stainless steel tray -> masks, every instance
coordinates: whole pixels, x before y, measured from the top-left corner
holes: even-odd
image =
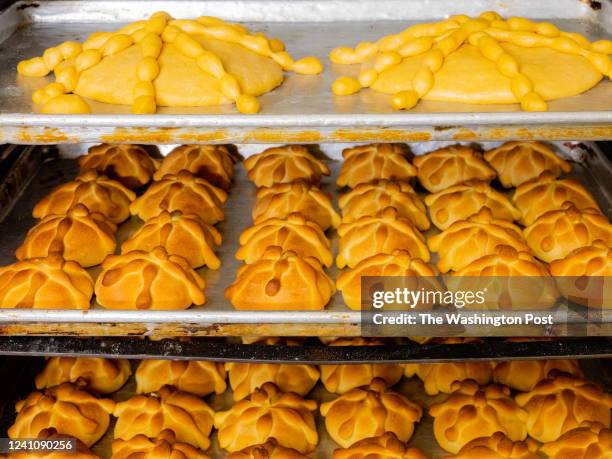
[[[347,309],[338,292],[323,311],[236,311],[223,295],[224,290],[233,280],[240,263],[234,259],[240,232],[251,224],[250,212],[254,201],[255,188],[247,179],[243,167],[238,164],[230,197],[224,207],[227,219],[219,225],[224,241],[219,252],[222,265],[220,271],[200,270],[206,281],[207,304],[182,311],[127,311],[107,310],[95,305],[88,311],[61,310],[0,309],[0,334],[9,335],[134,336],[170,337],[185,336],[359,336],[362,331],[360,326],[361,312]],[[16,159],[0,189],[0,197],[12,202],[12,209],[0,224],[0,232],[3,236],[0,246],[0,264],[5,265],[15,261],[14,251],[21,243],[28,229],[35,224],[31,211],[36,202],[58,185],[72,179],[79,171],[74,157],[86,151],[87,145],[63,146],[59,152],[45,159],[43,147],[27,147],[24,152],[14,151]],[[446,336],[461,335],[484,336],[522,336],[543,335],[570,336],[612,336],[612,310],[588,310],[580,306],[570,307],[561,306],[551,311],[556,326],[465,327],[455,326],[411,327],[408,333],[414,336]],[[612,165],[595,144],[569,144],[557,143],[558,152],[574,159],[572,175],[583,183],[593,194],[606,214],[612,217],[612,191],[608,182],[612,173]],[[347,145],[326,144],[319,147],[329,158],[332,176],[324,180],[322,188],[337,197],[338,192],[334,184],[336,174],[340,166],[341,148]],[[117,233],[120,243],[138,226],[138,219],[133,219],[122,225]],[[410,145],[416,154],[432,150],[444,143],[424,143]],[[257,145],[239,145],[239,150],[245,157],[262,149]],[[338,240],[330,233],[335,254]],[[472,311],[473,314],[495,314],[494,311]],[[334,280],[338,270],[334,267],[328,271]],[[171,147],[161,147],[162,153],[166,153]],[[95,267],[91,275],[98,275]]]
[[[240,143],[403,141],[448,140],[561,139],[612,139],[612,82],[606,79],[584,95],[551,102],[549,113],[527,113],[519,111],[518,105],[480,106],[425,101],[409,112],[392,111],[386,96],[369,91],[347,98],[332,97],[330,89],[331,82],[347,69],[329,64],[328,53],[333,47],[377,38],[423,20],[437,20],[455,13],[477,14],[492,8],[507,16],[515,15],[552,21],[564,30],[580,32],[592,40],[610,38],[612,27],[612,4],[608,2],[585,2],[577,0],[511,0],[493,4],[485,0],[360,0],[299,0],[290,2],[281,0],[208,0],[196,2],[186,0],[145,2],[133,0],[115,1],[19,1],[0,13],[0,143],[45,144],[107,141],[143,143],[231,142]],[[260,98],[263,109],[259,115],[239,115],[233,107],[201,108],[165,108],[155,115],[131,115],[128,107],[93,103],[94,115],[44,115],[31,113],[31,92],[45,83],[43,79],[17,78],[16,67],[19,60],[41,54],[45,48],[68,39],[82,39],[95,30],[113,30],[125,23],[143,18],[161,8],[178,17],[191,17],[206,14],[246,23],[251,27],[282,38],[294,56],[314,55],[321,58],[326,68],[321,76],[288,75],[282,87]],[[600,10],[588,5],[600,4]]]

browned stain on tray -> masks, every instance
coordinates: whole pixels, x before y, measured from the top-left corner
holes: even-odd
[[[283,143],[287,142],[310,143],[320,142],[323,138],[320,132],[315,130],[308,130],[298,131],[264,128],[256,128],[245,133],[241,140],[245,143],[253,142],[266,143]]]
[[[350,142],[369,141],[391,142],[398,141],[410,141],[414,142],[431,140],[432,136],[430,132],[418,132],[399,129],[339,129],[329,134],[329,140],[336,141]]]
[[[112,134],[100,135],[100,141],[108,143],[129,143],[133,142],[156,143],[167,143],[172,141],[176,136],[175,134],[176,128],[149,128],[135,127],[133,128],[116,128]]]
[[[25,127],[18,130],[16,135],[18,143],[27,144],[39,144],[62,143],[78,141],[78,139],[72,139],[66,134],[59,129],[46,127],[42,129],[42,133],[38,128],[31,128]]]

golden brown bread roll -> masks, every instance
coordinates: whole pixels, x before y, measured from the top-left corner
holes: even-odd
[[[0,268],[0,308],[68,309],[89,309],[93,291],[94,284],[89,274],[76,262],[63,260],[58,254],[42,258],[35,258],[21,261]]]
[[[100,144],[89,148],[87,155],[80,156],[78,160],[81,171],[92,169],[110,178],[119,182],[129,189],[136,189],[148,183],[159,166],[159,162],[151,157],[145,149],[139,145],[121,144]]]
[[[529,439],[526,441],[513,441],[500,432],[496,432],[492,436],[477,438],[471,441],[462,448],[457,455],[447,456],[442,459],[540,459],[540,456],[536,453],[537,449],[537,444]]]
[[[209,435],[212,429],[214,412],[201,398],[188,393],[174,390],[168,387],[163,387],[156,395],[135,395],[125,401],[118,403],[115,408],[113,414],[117,419],[114,431],[114,439],[128,440],[140,434],[150,438],[155,438],[166,429],[173,432],[177,441],[191,445],[205,451],[210,445]]]
[[[361,260],[352,270],[342,272],[337,276],[336,288],[341,291],[345,303],[350,309],[360,310],[362,306],[361,287],[361,277],[393,277],[393,287],[405,286],[414,289],[425,288],[432,285],[437,289],[438,284],[433,282],[436,273],[428,264],[417,258],[412,258],[408,251],[397,249],[390,254],[380,253]],[[433,304],[419,303],[416,308],[429,308]],[[421,279],[427,276],[431,279]]]
[[[398,249],[406,250],[412,258],[418,258],[427,263],[431,258],[423,236],[409,220],[398,216],[398,211],[390,206],[378,212],[375,216],[365,216],[353,222],[340,225],[337,230],[340,236],[339,251],[335,262],[339,268],[349,267],[354,268],[361,261],[376,254],[385,253],[389,254]]]
[[[530,251],[522,237],[521,229],[513,223],[506,220],[495,219],[489,208],[485,207],[465,220],[456,221],[444,231],[429,238],[427,242],[429,250],[438,253],[439,260],[436,266],[443,273],[453,270],[460,270],[481,257],[492,254],[499,245],[511,246],[518,251],[525,252]]]
[[[436,150],[414,158],[413,163],[418,171],[418,179],[422,186],[430,192],[434,193],[467,181],[474,180],[489,182],[496,178],[496,172],[483,159],[482,154],[469,147],[460,145],[453,145]]]
[[[75,442],[75,450],[64,450],[58,449],[47,451],[34,451],[12,452],[6,456],[0,455],[0,457],[7,459],[101,459],[97,455],[92,452],[85,444],[78,439],[64,434],[58,434],[56,430],[52,428],[50,429],[45,429],[39,433],[37,439],[54,441],[59,440],[73,439]]]
[[[544,453],[550,459],[609,459],[612,455],[612,430],[605,428],[600,423],[585,423],[580,427],[569,431],[562,435],[558,440],[547,443],[541,446],[540,451]]]
[[[328,277],[319,261],[312,257],[301,258],[291,251],[285,252],[278,246],[271,246],[265,251],[260,259],[251,265],[243,265],[237,272],[236,279],[225,291],[225,296],[238,310],[322,310],[335,292],[334,282]]]
[[[220,394],[226,391],[226,372],[222,363],[204,361],[184,360],[151,360],[147,359],[141,361],[135,373],[136,393],[147,393],[156,392],[166,385],[172,386],[181,391],[186,392],[202,397],[213,393]]]
[[[479,385],[487,385],[492,381],[494,365],[490,362],[448,362],[446,363],[410,364],[404,364],[404,375],[409,378],[416,375],[423,383],[425,391],[428,395],[436,395],[440,393],[445,393],[449,394],[453,392],[453,384],[467,380],[473,380]]]
[[[321,175],[329,175],[330,171],[325,162],[318,159],[310,153],[307,147],[300,145],[285,145],[287,146],[269,148],[258,154],[249,157],[244,160],[244,166],[247,170],[249,179],[253,181],[257,187],[269,187],[276,184],[293,182],[299,180],[317,185],[320,181]]]
[[[231,453],[226,456],[227,459],[308,459],[308,457],[294,449],[281,446],[274,438],[271,438],[262,444],[250,446],[240,451]]]
[[[444,450],[456,454],[467,444],[476,438],[490,436],[499,431],[503,433],[513,441],[522,441],[526,439],[527,433],[526,423],[528,418],[527,412],[520,408],[510,396],[510,391],[507,387],[498,385],[490,385],[481,389],[476,382],[470,380],[452,384],[454,390],[446,400],[431,406],[429,413],[434,419],[434,435],[437,442]]]
[[[397,437],[393,432],[387,432],[382,435],[376,437],[366,438],[357,442],[348,448],[338,448],[333,451],[332,459],[428,459],[421,451],[416,448],[409,448],[402,442]]]
[[[177,175],[180,171],[185,170],[217,187],[226,190],[230,188],[234,171],[234,159],[227,146],[223,145],[183,145],[175,148],[165,157],[158,170],[154,175],[154,180],[161,180],[166,174]]]
[[[52,214],[66,214],[68,210],[79,204],[85,205],[90,212],[97,212],[102,214],[113,223],[117,224],[126,220],[130,214],[130,204],[136,197],[135,193],[116,181],[110,179],[91,169],[82,173],[73,181],[60,185],[36,204],[32,214],[34,218],[40,219]]]
[[[291,183],[280,184],[267,188],[262,188],[257,191],[257,200],[252,211],[252,217],[256,225],[270,218],[284,219],[290,214],[296,212],[302,213],[310,220],[318,224],[324,232],[331,227],[337,227],[342,220],[333,207],[331,196],[313,185],[302,182],[295,182]]]
[[[339,206],[342,212],[342,223],[349,223],[362,217],[374,215],[381,209],[388,207],[396,208],[400,217],[407,218],[421,231],[427,230],[431,226],[426,213],[426,208],[420,198],[407,182],[395,182],[387,180],[378,180],[373,182],[360,184],[350,191],[340,196],[338,200]]]
[[[328,402],[322,403],[320,409],[321,414],[325,419],[325,427],[331,438],[341,447],[346,448],[365,438],[382,435],[386,432],[393,432],[399,440],[406,442],[412,437],[416,423],[422,418],[422,408],[400,394],[387,389],[385,382],[381,379],[374,379],[369,385],[353,389]]]
[[[306,216],[300,213],[291,213],[285,219],[275,218],[270,218],[248,228],[240,234],[240,247],[236,253],[236,258],[248,264],[256,262],[268,246],[279,246],[285,251],[295,252],[300,257],[314,257],[324,265],[329,267],[333,262],[333,257],[331,251],[331,244],[319,226],[315,223],[308,220]]]
[[[8,437],[14,439],[37,438],[40,432],[46,429],[53,428],[60,434],[75,437],[82,441],[86,446],[91,446],[99,440],[105,433],[109,426],[110,416],[115,406],[115,402],[110,399],[98,399],[75,384],[65,383],[48,389],[43,392],[33,392],[25,399],[16,403],[17,416],[14,423],[8,430]]]
[[[210,459],[203,452],[189,444],[177,442],[174,434],[171,430],[166,430],[161,432],[157,438],[149,438],[145,435],[139,434],[128,440],[118,439],[113,440],[112,445],[112,454],[111,459]]]
[[[559,374],[539,382],[530,392],[517,394],[515,402],[527,412],[528,416],[526,425],[528,434],[533,438],[544,443],[557,440],[565,433],[580,426],[584,422],[600,422],[605,428],[610,428],[612,403],[612,395],[603,392],[599,387],[580,378],[563,374]]]
[[[318,404],[313,400],[307,400],[294,393],[282,393],[273,383],[265,383],[261,388],[252,393],[249,398],[236,402],[229,411],[216,412],[214,426],[218,429],[218,439],[220,447],[230,452],[239,451],[247,447],[263,443],[271,438],[275,438],[279,445],[296,450],[301,453],[306,454],[314,451],[319,441],[313,413]]]
[[[365,183],[380,179],[398,181],[408,181],[417,175],[417,170],[410,162],[410,152],[406,144],[376,143],[344,149],[342,153],[344,161],[336,181],[337,186],[354,188],[361,183]]]
[[[524,229],[523,234],[528,245],[536,256],[543,261],[548,262],[564,258],[576,249],[592,245],[597,240],[601,240],[606,246],[612,246],[612,227],[607,218],[594,209],[579,210],[572,203],[565,203],[562,209],[545,213],[532,224]]]
[[[205,180],[194,176],[189,171],[181,171],[176,175],[167,175],[158,181],[152,183],[145,192],[130,205],[130,212],[145,221],[158,215],[163,211],[180,211],[184,214],[197,214],[206,224],[215,224],[224,219],[224,214],[220,207],[227,199],[227,193],[221,189],[216,187]]]
[[[544,172],[536,179],[525,183],[518,187],[514,193],[512,198],[514,205],[518,208],[522,215],[520,221],[521,224],[528,226],[535,222],[537,218],[550,211],[563,209],[565,203],[569,202],[579,209],[594,209],[599,210],[598,204],[590,193],[578,181],[571,179],[556,179],[554,175],[548,172]]]
[[[186,259],[192,267],[196,268],[205,265],[211,269],[220,269],[221,263],[215,252],[215,247],[221,245],[222,239],[220,232],[213,226],[204,222],[197,214],[183,214],[179,211],[170,212],[162,211],[159,215],[148,220],[121,245],[122,254],[135,250],[150,251],[159,246],[163,246],[170,255],[178,255]]]
[[[66,260],[75,261],[84,267],[88,267],[100,264],[106,256],[114,253],[116,245],[115,237],[116,225],[97,212],[90,213],[86,206],[79,204],[60,215],[51,214],[46,216],[35,226],[29,230],[23,243],[15,252],[17,259],[21,260],[30,258],[45,257],[52,254],[57,254]]]
[[[35,378],[35,384],[38,391],[67,382],[74,383],[78,381],[83,382],[89,390],[102,394],[108,394],[119,390],[126,382],[132,373],[129,361],[124,359],[86,358],[60,357],[50,357],[45,367]]]
[[[551,149],[544,144],[534,141],[513,141],[505,143],[499,147],[484,152],[484,158],[497,172],[499,181],[506,188],[517,187],[540,176],[540,174],[546,171],[556,177],[571,171],[571,164],[557,156]]]
[[[533,389],[538,382],[548,378],[549,374],[554,370],[560,371],[566,373],[579,377],[583,376],[581,369],[577,360],[569,359],[551,359],[549,360],[516,360],[497,363],[493,373],[493,378],[496,383],[503,384],[517,390],[525,392]]]
[[[139,251],[133,251],[121,255],[109,256],[102,264],[102,271],[98,276],[95,286],[96,299],[99,304],[108,309],[144,309],[155,310],[186,309],[193,304],[200,305],[205,304],[205,282],[191,267],[186,259],[176,255],[169,255],[163,247],[156,247],[151,252]]]

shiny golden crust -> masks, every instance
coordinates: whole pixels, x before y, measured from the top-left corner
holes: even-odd
[[[381,179],[396,181],[408,181],[417,175],[417,170],[410,162],[411,154],[406,144],[376,143],[344,149],[343,153],[344,161],[336,181],[337,186],[354,188],[361,183],[366,183]]]
[[[218,430],[218,439],[220,447],[230,452],[239,451],[247,447],[263,443],[271,438],[275,438],[279,445],[296,450],[301,453],[306,454],[313,452],[318,444],[318,435],[313,414],[317,407],[317,403],[313,400],[307,400],[294,393],[282,393],[273,383],[266,383],[247,399],[236,402],[230,410],[215,413],[215,426]]]
[[[322,310],[335,292],[335,287],[333,282],[324,271],[322,266],[317,259],[311,257],[301,258],[291,251],[283,252],[279,246],[271,246],[265,251],[260,259],[251,265],[243,265],[237,272],[236,279],[225,291],[225,296],[238,310]]]
[[[500,245],[510,246],[518,251],[525,252],[530,251],[522,237],[522,230],[510,221],[495,219],[490,209],[484,207],[478,213],[473,215],[466,220],[458,220],[442,232],[431,237],[427,240],[429,251],[438,252],[439,261],[436,266],[443,273],[464,268],[472,262],[484,256],[493,254],[496,248]]]
[[[422,186],[430,192],[434,193],[467,181],[474,180],[489,182],[496,178],[496,172],[483,159],[482,154],[469,147],[460,145],[453,145],[436,150],[414,158],[413,163],[418,171],[418,179]]]
[[[308,459],[308,456],[302,454],[294,449],[281,446],[274,438],[271,438],[262,444],[250,446],[240,451],[231,453],[226,456],[227,459]]]
[[[544,144],[534,141],[513,141],[505,143],[499,147],[484,152],[484,159],[497,171],[498,179],[505,188],[518,187],[524,183],[537,178],[545,171],[556,177],[571,171],[571,164],[557,156],[554,151]]]
[[[612,455],[612,430],[605,428],[599,423],[585,423],[584,426],[569,431],[562,435],[558,440],[544,444],[540,449],[550,459],[609,459]]]
[[[89,309],[93,291],[94,284],[89,274],[76,262],[63,260],[58,254],[43,258],[35,258],[21,261],[0,268],[0,308],[68,309]]]
[[[416,364],[404,364],[404,376],[409,377],[417,376],[423,382],[425,391],[429,395],[436,395],[440,393],[445,393],[449,394],[453,392],[453,384],[467,380],[473,380],[479,385],[486,385],[490,383],[493,377],[493,371],[494,365],[490,362],[450,362],[446,363]]]
[[[598,422],[609,429],[611,424],[612,395],[605,393],[597,386],[577,377],[560,374],[539,382],[532,391],[516,395],[516,401],[528,414],[526,426],[528,434],[533,438],[543,443],[555,441],[565,433],[580,426],[584,422]]]
[[[231,186],[234,169],[234,159],[227,146],[223,145],[183,145],[175,148],[165,157],[158,170],[154,175],[154,180],[162,180],[165,175],[177,175],[180,171],[184,170],[188,171],[196,177],[203,179],[215,186],[227,191]]]
[[[97,212],[102,214],[113,223],[117,224],[126,220],[130,213],[130,204],[136,197],[135,193],[118,182],[101,175],[92,169],[82,173],[74,180],[56,187],[53,191],[38,202],[35,206],[32,214],[34,218],[43,218],[51,214],[65,214],[78,204],[83,204],[91,212]]]
[[[550,211],[564,209],[564,204],[569,202],[579,209],[594,209],[599,210],[598,204],[590,193],[578,181],[571,179],[555,179],[554,175],[548,172],[544,172],[538,178],[523,184],[517,188],[512,198],[514,205],[518,208],[522,215],[520,223],[526,226],[533,224],[537,218]]]
[[[67,260],[75,261],[84,267],[88,267],[100,264],[106,256],[114,253],[116,245],[115,237],[116,225],[105,218],[102,214],[94,212],[90,213],[86,206],[78,204],[63,215],[48,214],[35,226],[29,230],[24,241],[15,253],[18,260],[41,257],[56,254]]]
[[[492,436],[476,438],[464,446],[457,455],[448,456],[443,459],[540,459],[540,457],[536,452],[537,448],[537,444],[529,439],[526,441],[513,441],[500,432],[496,432]]]
[[[330,171],[325,162],[318,159],[310,153],[307,147],[299,145],[285,145],[287,146],[269,148],[258,154],[249,157],[244,160],[244,166],[247,170],[249,179],[254,182],[257,187],[269,187],[277,184],[294,182],[299,180],[316,185],[320,182],[321,175],[329,175]]]
[[[409,252],[401,249],[394,249],[391,254],[380,253],[361,260],[353,269],[342,272],[337,276],[336,288],[341,291],[345,303],[350,309],[360,310],[362,305],[361,290],[361,277],[386,277],[393,276],[410,277],[416,279],[393,279],[394,285],[409,284],[416,288],[420,288],[420,283],[430,283],[433,279],[422,280],[421,277],[436,277],[436,273],[428,264],[417,258],[412,258]],[[433,305],[424,303],[416,306],[427,308]]]
[[[135,373],[136,393],[149,393],[159,391],[164,385],[172,386],[181,391],[193,394],[202,397],[213,393],[220,394],[226,391],[226,372],[222,363],[188,360],[151,360],[147,359],[140,362]]]
[[[505,195],[493,189],[488,183],[479,181],[472,181],[450,187],[437,193],[427,195],[424,200],[429,209],[429,213],[432,223],[441,230],[447,230],[455,221],[465,220],[485,207],[490,209],[495,219],[514,221],[520,218],[520,211],[516,209]]]
[[[342,223],[350,223],[364,216],[374,215],[381,209],[387,207],[393,207],[397,209],[399,216],[409,219],[419,230],[425,231],[431,226],[427,216],[425,205],[407,182],[395,182],[381,179],[373,182],[359,184],[355,188],[339,197],[338,201],[342,212]]]
[[[110,417],[116,403],[110,399],[98,399],[75,384],[64,383],[41,392],[34,391],[25,399],[16,403],[17,416],[14,423],[8,430],[8,438],[36,438],[45,429],[53,428],[60,434],[75,437],[82,441],[86,446],[91,446],[103,436],[109,427]]]
[[[292,183],[280,184],[267,188],[262,188],[257,191],[257,200],[252,212],[254,223],[258,224],[270,218],[284,219],[291,213],[298,212],[319,225],[324,231],[331,227],[335,228],[341,223],[341,219],[333,207],[331,196],[313,185],[302,182],[294,182]]]
[[[348,448],[340,448],[333,451],[332,459],[428,459],[420,450],[414,448],[407,448],[405,444],[399,440],[395,434],[391,432],[387,432],[382,435],[376,437],[366,438],[357,442]]]
[[[122,254],[135,250],[139,250],[148,252],[161,245],[171,255],[177,255],[186,259],[193,268],[204,266],[215,270],[220,268],[221,263],[215,252],[215,247],[221,245],[222,239],[220,232],[213,226],[204,222],[200,217],[194,214],[185,215],[178,211],[170,212],[162,211],[159,215],[148,220],[121,245]]]
[[[90,451],[86,445],[78,439],[62,434],[58,434],[54,428],[42,430],[37,437],[38,439],[53,440],[60,440],[70,438],[74,438],[76,445],[76,451],[66,451],[57,449],[49,452],[35,452],[31,451],[23,452],[12,452],[10,455],[2,456],[6,459],[101,459],[97,455]]]
[[[166,430],[161,432],[157,438],[149,438],[141,434],[135,436],[129,440],[117,439],[113,440],[112,445],[112,454],[111,459],[210,459],[203,452],[189,444],[177,442],[174,434],[171,430]]]
[[[101,144],[89,148],[87,155],[82,156],[78,158],[79,165],[82,171],[93,169],[113,180],[118,181],[126,187],[132,189],[140,188],[148,183],[159,166],[159,162],[151,157],[143,147],[137,145],[123,144]]]
[[[406,442],[412,437],[416,423],[422,418],[422,408],[400,394],[387,389],[385,382],[381,379],[375,379],[367,386],[353,389],[328,402],[321,404],[320,411],[325,420],[326,429],[331,438],[341,447],[346,448],[365,438],[382,435],[386,432],[393,432],[399,440]]]
[[[229,378],[230,385],[233,392],[233,398],[237,401],[245,398],[268,382],[273,383],[283,392],[292,392],[305,397],[313,388],[319,380],[320,375],[319,371],[315,366],[302,364],[277,364],[239,363],[227,362],[225,365]]]
[[[576,249],[592,245],[595,241],[600,240],[607,246],[612,246],[612,227],[607,218],[594,209],[579,210],[570,203],[565,203],[562,209],[545,213],[532,224],[524,229],[523,234],[528,245],[536,256],[547,263],[564,258]]]
[[[193,304],[200,305],[205,304],[205,282],[193,269],[185,259],[176,255],[169,255],[163,247],[156,247],[151,252],[133,251],[125,254],[108,257],[102,265],[102,271],[97,278],[95,286],[96,300],[104,307],[108,309],[142,309],[155,310],[186,309]]]
[[[456,454],[467,444],[476,438],[490,436],[499,431],[503,433],[513,441],[523,441],[527,436],[526,424],[528,417],[527,412],[519,407],[510,396],[510,391],[507,387],[496,385],[490,385],[484,388],[480,389],[475,381],[464,381],[453,385],[454,392],[444,401],[436,404],[430,408],[429,413],[434,419],[434,435],[437,442],[444,450]]]
[[[496,383],[503,384],[517,390],[525,392],[533,389],[537,383],[547,378],[553,370],[564,372],[581,378],[583,375],[577,360],[567,359],[552,359],[550,360],[526,360],[524,361],[516,360],[504,362],[498,362],[493,373],[493,378]]]
[[[132,373],[129,361],[124,359],[86,358],[60,357],[51,357],[43,370],[35,378],[36,389],[41,390],[67,382],[74,383],[78,381],[84,383],[87,389],[100,394],[108,394],[119,390],[126,382]]]
[[[291,213],[285,218],[270,218],[248,228],[240,234],[240,247],[236,253],[236,259],[241,260],[248,264],[256,262],[261,256],[265,249],[271,246],[279,246],[285,251],[292,251],[300,257],[313,257],[327,267],[331,266],[333,262],[333,256],[331,252],[331,244],[319,226],[315,223],[308,220],[306,216],[300,213]]]
[[[406,250],[414,258],[418,258],[427,263],[431,258],[423,236],[409,220],[399,217],[396,209],[390,207],[383,209],[374,216],[365,216],[351,223],[344,223],[338,227],[337,231],[340,236],[339,251],[335,262],[339,268],[349,267],[354,268],[361,261],[376,254],[385,253],[389,254],[398,249]]]
[[[128,440],[140,434],[150,438],[155,438],[166,429],[173,432],[177,441],[191,445],[205,451],[210,445],[209,436],[212,430],[214,412],[201,398],[188,393],[174,390],[168,387],[163,387],[155,396],[135,395],[131,398],[123,402],[117,403],[113,413],[117,420],[114,431],[114,439]]]

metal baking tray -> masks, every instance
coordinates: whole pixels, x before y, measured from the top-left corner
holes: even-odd
[[[219,253],[223,265],[219,271],[200,270],[207,283],[205,305],[181,311],[151,311],[107,310],[95,305],[88,311],[70,310],[0,309],[0,335],[136,336],[166,337],[189,336],[361,336],[361,312],[346,309],[339,291],[323,311],[236,311],[223,295],[225,289],[234,279],[240,263],[234,257],[241,231],[251,224],[250,210],[254,202],[255,187],[248,181],[243,167],[238,164],[230,197],[224,207],[227,219],[218,226],[224,238]],[[0,247],[0,264],[5,265],[15,261],[14,252],[36,220],[30,216],[35,203],[58,185],[72,179],[78,172],[78,165],[74,158],[87,150],[87,144],[64,146],[58,150],[45,147],[28,147],[8,154],[9,169],[0,189],[0,197],[10,204],[5,207],[11,209],[0,223],[0,233],[3,237]],[[564,305],[550,311],[554,318],[555,326],[464,327],[460,326],[412,326],[408,332],[414,336],[533,336],[540,335],[563,336],[612,336],[612,310],[588,310],[580,306],[568,307]],[[580,180],[593,194],[608,217],[612,216],[612,190],[609,183],[612,165],[595,143],[557,143],[559,153],[574,159],[572,176]],[[322,144],[318,149],[329,158],[333,176],[324,179],[322,188],[333,195],[336,203],[338,192],[334,183],[339,166],[343,144]],[[117,234],[120,243],[139,225],[135,217],[121,226]],[[417,155],[445,144],[441,142],[426,142],[410,145]],[[246,156],[262,150],[260,145],[237,145],[241,155]],[[463,311],[463,314],[496,314],[495,311]],[[337,250],[337,237],[330,231],[334,254]],[[339,271],[333,266],[328,272],[334,280]],[[170,146],[160,147],[161,154],[168,153]],[[97,276],[100,268],[92,268],[92,277]]]
[[[142,143],[304,143],[382,141],[564,139],[598,140],[612,139],[612,82],[606,79],[583,95],[550,102],[548,112],[538,113],[521,112],[516,104],[483,106],[424,101],[411,111],[399,112],[389,107],[388,96],[369,91],[343,98],[331,95],[330,85],[339,75],[358,70],[329,64],[328,53],[335,46],[355,44],[399,31],[416,22],[438,20],[456,13],[475,15],[493,8],[503,15],[552,21],[564,30],[578,32],[593,40],[610,38],[612,29],[612,5],[609,1],[551,0],[509,0],[492,4],[485,0],[299,0],[207,0],[196,2],[186,0],[145,2],[139,1],[21,0],[0,12],[0,143],[48,144],[104,141]],[[294,56],[315,55],[322,59],[326,69],[321,76],[289,75],[281,87],[261,97],[262,111],[256,115],[239,115],[233,106],[206,108],[162,108],[156,115],[132,115],[129,107],[92,103],[94,115],[44,115],[32,113],[31,93],[46,83],[44,79],[18,78],[15,70],[19,60],[41,54],[44,49],[66,40],[81,40],[94,31],[116,29],[128,22],[143,19],[156,10],[166,10],[176,17],[211,15],[244,23],[254,29],[283,39]]]

